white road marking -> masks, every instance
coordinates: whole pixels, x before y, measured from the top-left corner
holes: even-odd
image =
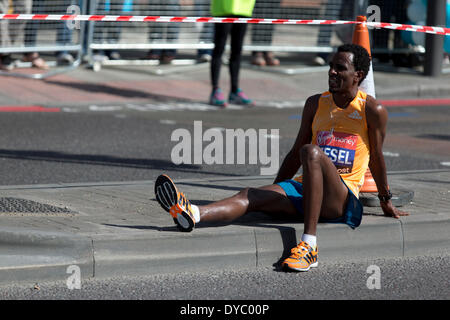
[[[164,119],[159,121],[161,124],[174,125],[176,124],[176,121],[172,120],[168,120]]]
[[[92,111],[104,111],[102,112],[109,111],[118,111],[123,110],[123,107],[119,106],[101,106],[91,105],[90,107],[89,105],[89,110]]]
[[[383,151],[383,155],[389,157],[399,157],[400,155],[399,153],[395,153],[387,151]]]
[[[235,110],[241,110],[248,109],[248,107],[234,104],[229,104],[225,109],[210,105],[206,103],[192,102],[171,102],[167,103],[146,103],[140,104],[130,103],[122,105],[104,105],[100,106],[96,105],[90,105],[87,107],[87,111],[98,112],[125,111],[128,110],[144,112],[165,111],[183,111],[187,110],[194,111],[212,111]],[[263,108],[275,108],[279,109],[292,108],[300,108],[304,105],[302,101],[298,102],[284,101],[286,102],[269,101],[265,101],[259,107],[258,102],[256,108],[260,107]],[[86,110],[86,107],[82,106],[78,107],[66,107],[62,108],[62,112],[81,112]]]

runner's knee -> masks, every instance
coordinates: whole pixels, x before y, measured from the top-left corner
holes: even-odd
[[[247,187],[245,188],[240,190],[236,196],[243,199],[248,199],[248,195],[251,188]]]
[[[310,144],[306,144],[301,148],[300,153],[302,164],[306,165],[309,163],[311,163],[319,161],[321,156],[321,149],[316,145]]]
[[[237,195],[239,201],[243,204],[247,206],[249,212],[250,211],[261,211],[264,206],[266,202],[267,191],[262,190],[258,188],[251,188],[247,187],[239,191]]]

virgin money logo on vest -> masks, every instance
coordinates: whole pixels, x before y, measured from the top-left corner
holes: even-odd
[[[339,173],[351,173],[352,171],[355,155],[358,136],[339,132],[322,131],[317,134],[317,138],[316,140],[317,144],[331,160],[338,170]]]
[[[324,145],[330,145],[338,147],[351,149],[355,149],[357,142],[357,136],[345,133],[325,131],[320,131],[317,135],[317,145],[321,146]]]
[[[322,131],[317,134],[317,145],[321,146],[324,145],[330,145],[333,139],[333,134],[329,131]]]

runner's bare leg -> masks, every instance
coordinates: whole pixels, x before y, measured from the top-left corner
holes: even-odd
[[[316,230],[319,217],[327,219],[336,219],[343,215],[347,200],[348,194],[348,189],[342,181],[334,165],[331,161],[317,145],[307,144],[300,150],[303,168],[303,194],[304,224],[304,234],[316,235]]]

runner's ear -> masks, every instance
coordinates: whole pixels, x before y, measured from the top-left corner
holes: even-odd
[[[364,72],[362,71],[355,71],[355,80],[358,85],[361,83],[364,76]]]

